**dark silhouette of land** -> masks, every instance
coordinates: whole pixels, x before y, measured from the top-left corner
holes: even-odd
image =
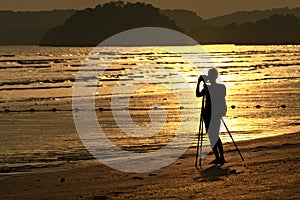
[[[38,45],[42,38],[50,28],[63,24],[75,11],[73,10],[63,10],[65,11],[58,10],[53,11],[28,12],[1,11],[0,12],[0,45]]]
[[[265,19],[270,17],[273,15],[294,15],[299,18],[300,18],[300,8],[296,8],[290,9],[286,7],[284,8],[280,8],[267,10],[261,11],[263,10],[245,11],[240,11],[230,14],[213,18],[211,19],[206,20],[206,22],[214,26],[223,27],[225,26],[233,23],[240,24],[248,22],[255,22],[261,19]]]
[[[134,28],[151,26],[169,28],[182,32],[192,37],[201,44],[224,44],[228,43],[233,44],[300,44],[300,25],[299,21],[300,17],[300,8],[291,9],[287,8],[247,12],[243,11],[207,20],[204,20],[194,12],[180,9],[170,10],[161,10],[149,4],[139,3],[126,3],[119,1],[108,3],[92,8],[77,11],[71,10],[60,11],[26,12],[0,11],[0,45],[33,45],[54,46],[93,46],[97,45],[104,40],[120,32]]]
[[[218,43],[222,42],[221,35],[222,37],[222,29],[216,26],[213,26],[209,23],[198,16],[195,12],[184,10],[180,10],[174,9],[176,10],[162,10],[161,13],[167,16],[172,20],[180,27],[184,29],[184,33],[195,39],[197,41],[202,44],[213,43]]]
[[[179,27],[171,20],[166,16],[160,13],[160,10],[149,4],[139,3],[125,3],[121,1],[117,1],[98,6],[93,9],[88,8],[84,10],[75,12],[65,23],[64,25],[53,28],[48,31],[41,41],[40,45],[63,46],[93,46],[97,45],[109,37],[129,29],[144,27],[160,27],[172,29],[184,32],[184,30]]]
[[[180,9],[177,9],[173,10],[161,10],[160,12],[168,17],[176,23],[176,25],[187,31],[193,28],[194,27],[196,27],[205,23],[203,19],[200,17],[194,12],[186,10]]]
[[[286,16],[278,15],[274,15],[266,19],[262,19],[254,23],[249,22],[240,24],[241,25],[233,24],[228,25],[223,28],[223,42],[227,43],[244,44],[262,44],[260,45],[267,44],[300,44],[300,22],[299,18],[298,18],[293,15],[284,15]]]
[[[270,15],[273,13],[293,13],[300,17],[300,8],[291,10],[287,8],[262,11],[253,11],[252,15],[249,11],[246,16],[241,17],[239,13],[235,13],[234,16],[231,23],[224,26],[217,26],[209,20],[204,20],[195,13],[190,11],[182,10],[160,10],[148,4],[138,3],[135,4],[119,2],[114,2],[98,6],[94,9],[88,9],[81,11],[77,11],[63,26],[55,27],[48,32],[41,42],[41,45],[62,46],[82,46],[89,45],[94,46],[109,37],[117,33],[133,28],[148,26],[158,26],[178,30],[192,37],[201,44],[229,43],[240,44],[300,44],[300,27],[299,18],[294,15],[278,15],[280,14]],[[267,19],[258,19],[259,16],[267,16]],[[240,23],[247,20],[251,22]],[[228,19],[228,15],[223,17]],[[239,21],[233,20],[234,19],[239,19]],[[109,23],[106,22],[109,18]]]

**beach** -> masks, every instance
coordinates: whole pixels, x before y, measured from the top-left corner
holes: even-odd
[[[148,173],[137,174],[120,172],[109,168],[95,161],[86,166],[68,167],[64,169],[54,170],[49,169],[26,173],[18,174],[8,174],[0,176],[1,184],[0,195],[1,199],[300,199],[299,185],[300,171],[299,165],[300,163],[300,145],[299,141],[300,133],[296,133],[260,139],[238,142],[238,146],[246,160],[242,162],[232,143],[225,144],[225,155],[227,162],[223,166],[217,165],[208,165],[208,162],[213,159],[212,155],[206,156],[203,160],[203,164],[202,169],[195,169],[195,148],[189,150],[182,156],[169,166],[159,170]]]
[[[135,48],[113,47],[96,49],[79,47],[58,47],[14,46],[0,47],[0,199],[256,199],[299,199],[299,118],[300,114],[299,71],[300,45],[259,46],[207,45],[199,52],[199,46],[172,47],[178,52],[165,52],[166,47]],[[198,76],[212,67],[216,67],[227,90],[227,113],[224,119],[245,160],[241,160],[224,126],[221,126],[220,135],[224,145],[226,162],[223,166],[207,164],[215,158],[210,154],[204,157],[202,169],[195,169],[195,159],[201,98],[196,99],[194,94]],[[148,159],[149,153],[154,153],[152,167],[157,168],[141,173],[132,173],[146,163],[123,170],[110,169],[106,162],[119,162],[127,158],[113,154],[118,147],[125,156],[127,152],[138,154],[142,160]],[[165,155],[160,149],[173,153],[177,150],[184,150],[182,155],[172,157],[173,163],[161,165]],[[88,110],[95,117],[96,125],[90,130],[80,129],[81,123],[85,129],[90,127],[90,118],[78,120],[78,116]],[[104,134],[100,140],[111,141],[114,146],[99,145],[99,140],[83,136],[86,133]],[[74,93],[76,84],[84,83],[84,95]],[[85,110],[79,106],[91,101],[94,105]],[[95,152],[106,153],[97,161]],[[183,138],[172,143],[178,134]],[[206,135],[203,140],[207,147],[208,141]],[[210,151],[209,145],[205,153]],[[109,62],[108,68],[103,67]]]

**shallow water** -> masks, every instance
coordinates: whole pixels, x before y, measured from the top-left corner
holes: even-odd
[[[97,49],[98,54],[88,55],[92,48],[70,48],[23,46],[0,47],[0,105],[1,129],[0,134],[1,140],[1,163],[3,172],[20,171],[27,169],[66,165],[79,160],[89,160],[93,157],[85,150],[76,133],[72,115],[72,94],[78,70],[81,69],[86,77],[80,81],[91,84],[86,87],[94,87],[95,91],[89,98],[95,95],[95,109],[102,128],[110,139],[124,149],[141,152],[157,150],[167,144],[173,137],[181,120],[181,110],[185,110],[189,118],[188,129],[184,131],[195,133],[194,144],[195,146],[199,120],[194,111],[199,112],[200,99],[195,102],[195,98],[190,98],[199,74],[204,72],[209,67],[214,66],[218,69],[221,79],[227,88],[227,100],[228,112],[225,120],[236,141],[296,132],[299,131],[300,107],[300,94],[299,90],[300,70],[300,46],[245,46],[223,45],[204,45],[204,52],[199,51],[199,47],[172,47],[177,53],[165,51],[167,47],[155,48],[131,48],[109,47]],[[111,110],[129,110],[133,120],[139,126],[147,126],[150,122],[148,111],[151,106],[155,113],[160,110],[158,104],[165,108],[168,121],[158,135],[149,139],[133,139],[124,136],[113,119]],[[122,88],[115,96],[117,101],[127,97],[131,100],[127,107],[118,103],[110,105],[112,94],[115,87]],[[221,127],[223,141],[231,141],[223,126]],[[143,81],[153,78],[155,85],[147,84],[141,88]],[[100,66],[113,61],[105,72]],[[140,88],[132,94],[128,89],[138,87]],[[87,63],[96,63],[97,67],[89,67]],[[186,98],[184,103],[178,102],[178,98]],[[127,52],[120,54],[121,49]],[[168,87],[158,87],[163,85]]]

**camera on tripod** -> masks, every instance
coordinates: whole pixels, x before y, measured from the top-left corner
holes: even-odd
[[[207,75],[200,75],[200,78],[199,76],[198,81],[199,83],[203,81],[205,83],[206,83],[208,79]]]

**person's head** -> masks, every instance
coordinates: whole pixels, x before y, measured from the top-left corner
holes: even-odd
[[[216,82],[216,80],[218,77],[218,71],[214,68],[212,68],[208,70],[208,77],[207,77],[210,82]]]

